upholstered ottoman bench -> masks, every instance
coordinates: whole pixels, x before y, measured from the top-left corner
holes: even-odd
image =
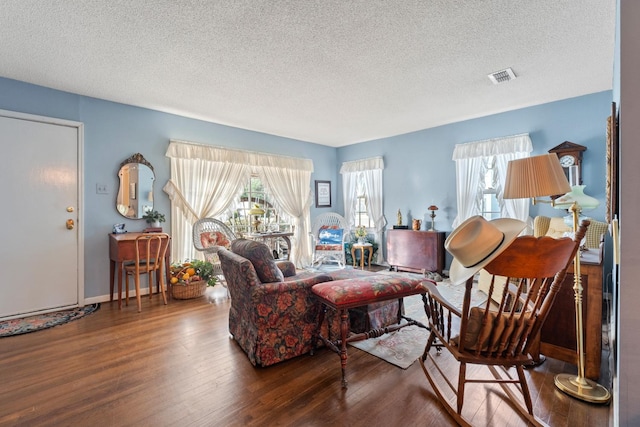
[[[373,329],[381,328],[399,322],[397,317],[399,304],[397,300],[392,300],[382,301],[354,308],[349,310],[349,328],[351,332],[361,333]],[[326,273],[335,281],[349,279],[362,279],[360,278],[379,275],[379,273],[356,269],[342,269]],[[332,330],[338,330],[337,327]]]
[[[411,295],[422,294],[426,304],[425,295],[426,291],[422,284],[423,278],[413,279],[404,277],[383,275],[372,275],[366,277],[338,280],[317,284],[312,287],[312,292],[323,306],[320,311],[316,332],[313,342],[315,347],[319,338],[331,349],[340,355],[342,375],[342,387],[347,388],[346,372],[347,355],[347,343],[377,337],[410,325],[415,325],[427,329],[424,324],[403,315],[403,298]],[[398,300],[397,323],[392,325],[359,333],[350,334],[349,327],[349,309],[366,306],[394,299]],[[340,318],[340,337],[333,341],[323,336],[320,332],[328,308],[335,310]],[[408,322],[400,323],[403,318]]]

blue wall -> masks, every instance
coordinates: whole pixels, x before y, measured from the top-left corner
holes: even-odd
[[[342,162],[382,155],[385,161],[384,180],[384,211],[390,228],[396,221],[396,211],[401,208],[404,223],[413,218],[423,219],[423,225],[430,222],[428,206],[435,203],[440,209],[436,213],[436,230],[450,231],[452,222],[457,214],[455,164],[451,159],[455,145],[463,143],[529,132],[533,145],[533,155],[542,154],[567,140],[588,147],[583,156],[582,177],[586,193],[599,199],[601,204],[596,210],[589,212],[589,216],[602,221],[605,217],[606,193],[606,120],[611,111],[612,91],[598,93],[428,129],[389,138],[356,144],[338,149],[338,162]],[[558,211],[546,205],[531,206],[531,215],[560,216]]]
[[[85,221],[85,298],[91,298],[109,294],[109,279],[108,236],[114,223],[125,222],[128,231],[141,231],[146,225],[143,220],[128,220],[119,215],[114,207],[119,182],[117,174],[121,162],[136,152],[141,152],[154,167],[156,175],[154,204],[158,211],[169,214],[170,203],[167,195],[161,190],[170,176],[170,161],[165,155],[170,139],[178,139],[207,144],[312,159],[314,164],[312,179],[330,180],[335,184],[337,177],[335,148],[230,127],[160,112],[72,94],[8,79],[0,78],[0,109],[77,121],[84,123]],[[107,195],[95,193],[97,183],[107,184],[109,191]],[[318,214],[312,207],[312,217]]]
[[[611,91],[575,98],[364,143],[335,148],[230,127],[155,111],[72,94],[0,77],[0,109],[78,121],[85,124],[84,162],[85,166],[85,297],[90,298],[109,294],[107,236],[115,222],[125,222],[128,230],[135,231],[145,228],[143,220],[126,220],[115,211],[115,198],[118,182],[117,174],[120,162],[139,151],[153,165],[156,173],[155,207],[164,214],[170,212],[168,196],[160,191],[169,178],[170,164],[165,154],[170,138],[208,144],[313,159],[315,171],[311,180],[330,180],[332,184],[333,208],[311,209],[311,217],[330,211],[343,212],[342,185],[338,172],[342,162],[380,155],[385,159],[384,184],[385,204],[384,211],[390,226],[395,223],[397,210],[401,208],[405,223],[412,218],[422,218],[425,224],[429,221],[426,207],[433,203],[440,207],[436,219],[436,229],[449,231],[456,214],[455,189],[455,168],[451,156],[455,144],[528,132],[532,138],[535,154],[541,154],[566,140],[589,147],[584,154],[583,177],[587,193],[601,200],[601,207],[589,214],[597,219],[603,219],[605,210],[605,146],[606,118],[610,113]],[[558,216],[558,212],[547,206],[532,207],[532,216],[537,213]],[[108,185],[108,195],[96,194],[97,183]]]

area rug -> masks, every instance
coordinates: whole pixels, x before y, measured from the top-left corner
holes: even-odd
[[[429,333],[426,329],[415,326],[409,326],[376,338],[350,343],[352,346],[371,354],[403,369],[409,368],[423,353]],[[443,282],[438,282],[438,288],[442,296],[457,307],[461,307],[465,289],[465,285],[454,285],[446,278]],[[427,320],[421,295],[415,295],[404,299],[405,313],[408,317],[427,325]],[[488,299],[486,294],[474,288],[472,291],[471,306],[483,304]],[[412,273],[397,273],[406,275]]]
[[[69,322],[86,316],[96,311],[100,308],[100,303],[98,303],[78,308],[48,313],[23,318],[0,321],[0,338],[5,337],[19,335],[37,331],[49,328]]]

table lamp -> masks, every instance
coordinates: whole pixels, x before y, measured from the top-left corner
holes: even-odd
[[[574,203],[577,203],[579,209],[578,213],[579,217],[579,221],[586,218],[586,217],[581,216],[582,211],[592,210],[598,207],[600,203],[596,198],[586,195],[584,192],[585,185],[572,185],[571,191],[560,197],[555,200],[554,208],[569,210]],[[565,217],[565,223],[573,228],[573,215],[571,214]]]
[[[436,210],[438,210],[438,208],[437,206],[432,204],[427,209],[432,212],[431,213],[430,215],[431,221],[431,229],[430,227],[429,231],[436,231],[435,228],[435,222],[434,224],[436,214],[435,213]]]
[[[563,194],[560,198],[547,202],[556,205],[569,207],[573,215],[573,224],[574,234],[578,227],[578,219],[580,208],[578,202],[590,203],[585,199],[580,199],[578,195],[583,189],[578,188],[575,197],[571,194],[572,190],[555,153],[548,154],[510,161],[508,165],[504,194],[504,199],[532,198],[533,203],[546,201],[536,199],[542,197]],[[558,374],[554,379],[556,387],[562,391],[574,397],[593,403],[605,403],[609,401],[610,394],[606,388],[584,377],[584,351],[582,305],[582,289],[580,271],[580,251],[577,251],[574,261],[574,290],[576,314],[576,329],[578,360],[578,375]]]
[[[261,223],[260,218],[260,216],[264,215],[265,211],[257,204],[255,204],[254,207],[249,210],[249,215],[255,216],[254,217],[253,225],[254,227],[254,232],[257,233],[259,232],[259,227]]]

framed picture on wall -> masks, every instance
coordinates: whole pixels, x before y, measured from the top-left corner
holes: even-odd
[[[331,198],[331,182],[329,181],[315,180],[315,202],[316,208],[332,207]]]
[[[618,125],[616,103],[613,101],[611,113],[607,120],[607,143],[606,152],[607,168],[606,191],[606,199],[607,203],[606,212],[606,220],[609,224],[617,215],[619,206],[618,193],[618,180],[619,152]]]

